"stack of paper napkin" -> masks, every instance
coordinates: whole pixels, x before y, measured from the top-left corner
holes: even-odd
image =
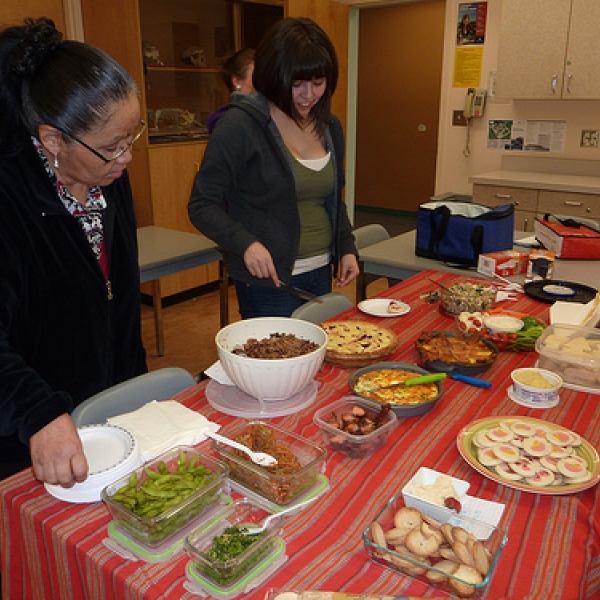
[[[600,321],[600,293],[598,293],[594,299],[585,304],[579,303],[560,301],[555,302],[550,308],[550,320],[551,324],[567,324],[591,327],[596,327]]]
[[[178,402],[169,400],[160,402],[154,400],[134,411],[108,419],[109,424],[118,426],[130,431],[135,438],[140,447],[143,462],[150,460],[169,449],[181,445],[194,445],[206,439],[204,432],[208,430],[214,432],[219,431],[220,425],[211,422],[199,413],[189,409]]]

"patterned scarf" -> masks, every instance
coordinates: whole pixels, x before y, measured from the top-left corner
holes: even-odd
[[[39,155],[46,172],[57,191],[59,197],[66,210],[78,221],[106,277],[108,277],[107,257],[105,255],[103,221],[102,211],[106,208],[106,201],[99,186],[89,186],[88,193],[85,206],[78,202],[72,195],[63,183],[59,181],[43,150],[42,146],[36,138],[32,137],[32,141]]]

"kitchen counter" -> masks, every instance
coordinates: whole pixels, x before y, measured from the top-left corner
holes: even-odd
[[[515,205],[515,230],[532,231],[535,220],[546,213],[577,218],[585,218],[600,222],[600,161],[547,157],[520,157],[507,155],[503,157],[500,170],[471,176],[470,181],[473,186],[473,202],[487,206],[495,206],[509,202]]]
[[[501,169],[471,176],[469,181],[474,184],[491,185],[519,188],[531,188],[539,190],[593,194],[600,194],[600,161],[596,160],[552,157],[548,156],[520,156],[513,153],[502,156]]]
[[[537,172],[527,171],[499,170],[472,176],[469,181],[474,184],[506,186],[516,188],[528,188],[567,192],[591,194],[600,194],[600,177],[557,173]]]

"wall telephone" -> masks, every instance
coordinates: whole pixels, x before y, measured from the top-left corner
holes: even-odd
[[[486,95],[486,90],[479,88],[468,88],[465,102],[464,113],[465,119],[469,120],[474,117],[482,117],[483,115]]]

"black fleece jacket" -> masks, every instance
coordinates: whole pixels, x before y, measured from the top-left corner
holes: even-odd
[[[297,254],[300,237],[300,224],[292,163],[275,123],[271,118],[267,100],[257,92],[247,95],[235,94],[227,112],[219,119],[209,140],[200,170],[196,176],[188,208],[190,219],[196,228],[229,252],[229,271],[233,279],[258,286],[273,286],[272,280],[252,277],[244,265],[243,255],[250,244],[258,240],[270,251],[280,278],[287,282],[290,277]],[[345,254],[357,254],[351,226],[342,197],[344,181],[344,140],[342,128],[338,118],[332,115],[325,137],[332,156],[335,175],[335,191],[325,202],[332,225],[333,235],[331,253],[334,266]]]
[[[0,478],[28,464],[28,443],[31,436],[53,420],[97,392],[146,371],[145,354],[141,339],[139,276],[136,227],[129,181],[126,173],[103,191],[107,202],[104,219],[105,239],[110,271],[109,286],[78,222],[65,210],[31,143],[15,157],[0,159]]]

